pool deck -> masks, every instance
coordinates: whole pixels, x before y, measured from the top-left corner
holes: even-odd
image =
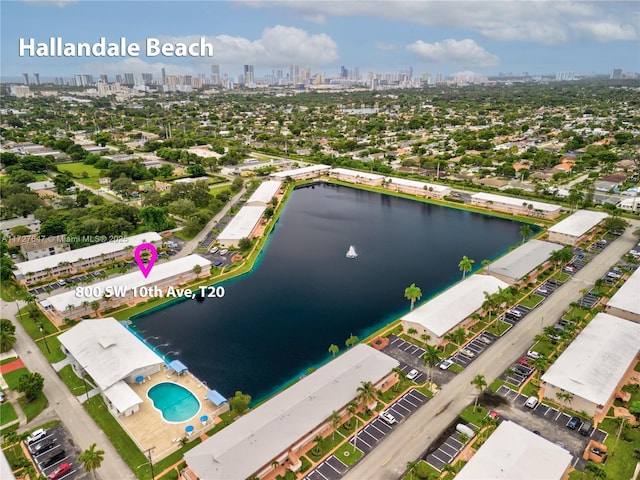
[[[128,417],[119,417],[120,423],[143,451],[154,447],[153,456],[157,459],[163,458],[180,447],[180,439],[187,436],[185,429],[189,424],[195,428],[188,438],[192,439],[213,428],[217,407],[204,397],[210,389],[188,372],[179,375],[171,370],[164,370],[146,379],[144,383],[130,385],[133,390],[143,401],[138,412]],[[170,423],[164,420],[160,411],[154,408],[153,403],[147,396],[148,389],[162,382],[171,382],[181,385],[193,393],[200,403],[200,407],[195,416],[185,422]],[[206,415],[210,418],[204,426],[200,420],[202,415]]]

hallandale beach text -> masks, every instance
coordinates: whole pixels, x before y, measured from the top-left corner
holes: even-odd
[[[154,57],[158,56],[171,57],[212,57],[214,53],[213,44],[206,41],[205,37],[200,37],[198,41],[189,43],[179,42],[164,42],[157,38],[150,37],[142,44],[135,42],[130,42],[124,37],[120,37],[117,42],[107,42],[106,37],[102,37],[95,43],[82,42],[78,43],[64,42],[63,37],[50,37],[47,42],[36,42],[35,38],[19,38],[19,57],[40,57],[137,57],[141,56]]]

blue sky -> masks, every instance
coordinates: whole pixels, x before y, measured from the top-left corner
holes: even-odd
[[[0,64],[2,77],[18,76],[23,72],[39,72],[42,77],[82,74],[151,73],[157,76],[163,66],[169,74],[209,74],[211,64],[219,64],[222,72],[234,77],[242,72],[242,64],[254,64],[256,77],[295,64],[334,77],[342,64],[349,68],[358,67],[363,75],[369,71],[392,72],[413,67],[414,75],[468,71],[491,75],[499,72],[538,73],[574,72],[578,74],[607,73],[613,68],[640,72],[640,1],[586,1],[418,1],[383,0],[375,1],[302,0],[292,1],[168,1],[2,0],[0,4]],[[18,39],[34,37],[36,42],[46,42],[51,36],[62,37],[65,42],[97,42],[101,36],[114,43],[121,37],[143,44],[149,36],[169,42],[190,42],[204,35],[214,46],[213,58],[103,58],[31,58],[18,56]]]

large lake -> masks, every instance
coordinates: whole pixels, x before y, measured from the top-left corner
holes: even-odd
[[[222,299],[188,300],[138,318],[134,326],[144,338],[152,337],[159,350],[185,363],[193,374],[228,398],[238,389],[260,400],[330,358],[328,347],[333,343],[344,349],[346,340],[352,333],[362,338],[408,310],[409,302],[404,297],[404,288],[413,283],[422,288],[422,302],[462,278],[457,265],[464,254],[476,261],[474,267],[479,268],[482,260],[496,258],[519,241],[521,223],[326,183],[294,190],[253,272],[223,283],[227,293]],[[355,246],[359,257],[350,260],[345,255],[351,244]]]

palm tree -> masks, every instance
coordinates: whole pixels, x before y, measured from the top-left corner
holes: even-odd
[[[414,335],[418,333],[418,331],[414,328],[412,327],[407,330],[407,334],[413,337]]]
[[[396,367],[391,370],[397,375],[397,380],[394,386],[393,385],[393,389],[396,393],[398,391],[402,381],[407,378],[407,374],[401,368],[397,367]]]
[[[466,333],[464,328],[460,327],[457,329],[452,331],[444,336],[444,340],[445,339],[453,343],[457,346],[461,346],[466,339]]]
[[[477,410],[477,407],[479,395],[487,386],[487,384],[486,380],[484,376],[480,374],[479,374],[475,376],[475,377],[470,383],[475,386],[478,391],[478,395],[475,400],[474,409],[474,411]]]
[[[94,443],[78,457],[78,460],[83,463],[83,467],[86,472],[91,472],[93,478],[95,479],[95,470],[100,468],[101,464],[104,459],[104,450],[96,450],[97,445],[98,444]]]
[[[467,273],[471,271],[473,267],[474,260],[470,259],[465,255],[464,255],[462,259],[459,263],[458,266],[460,271],[462,271],[462,278],[464,279]]]
[[[318,435],[316,435],[313,440],[316,444],[313,449],[313,453],[317,456],[319,456],[321,452],[321,443],[323,439],[322,436]]]
[[[572,394],[568,392],[556,392],[556,397],[566,409],[568,405],[572,403],[573,399],[574,398]]]
[[[550,364],[550,360],[546,357],[545,356],[541,356],[537,358],[536,358],[531,361],[531,363],[537,371],[537,376],[539,379],[541,375],[546,369]]]
[[[532,230],[529,224],[523,224],[520,229],[519,233],[522,238],[522,243],[524,243],[528,237],[532,234]]]
[[[411,310],[413,310],[415,301],[420,299],[422,295],[421,289],[414,284],[413,282],[410,286],[405,289],[404,295],[411,303]]]
[[[431,336],[428,334],[424,333],[420,335],[420,337],[426,347],[431,339]]]
[[[328,350],[331,353],[334,359],[339,350],[339,348],[337,345],[333,344],[331,344]]]
[[[336,429],[340,424],[341,419],[341,415],[336,411],[334,409],[328,418],[328,420],[331,424],[333,430],[332,433],[332,445],[335,440],[335,433]]]
[[[347,425],[350,430],[352,423],[352,421],[357,411],[358,405],[356,402],[350,402],[347,407],[346,409],[349,415],[349,420],[348,418]]]
[[[377,401],[377,393],[371,381],[362,381],[361,386],[357,387],[357,399],[359,403],[363,404],[364,408],[369,410],[375,408]]]
[[[486,273],[490,273],[490,267],[491,261],[487,259],[485,259],[481,261],[482,268],[483,267],[486,271]]]
[[[356,336],[352,334],[350,334],[350,337],[345,341],[345,345],[348,347],[352,347],[353,346],[359,342],[359,338]]]
[[[484,296],[485,300],[482,305],[482,309],[489,312],[489,324],[491,321],[492,313],[493,309],[496,305],[497,298],[495,294],[491,294],[485,291],[483,291]]]
[[[435,346],[429,345],[425,345],[425,352],[422,357],[425,366],[428,365],[429,367],[429,381],[433,380],[432,379],[432,371],[435,366],[441,359],[440,354],[438,350]]]
[[[17,339],[15,335],[15,328],[14,323],[7,319],[0,319],[0,352],[6,352],[10,350],[15,343]]]
[[[409,474],[411,479],[413,480],[415,471],[417,464],[417,462],[413,462],[409,461],[407,463],[407,468],[408,474]]]

